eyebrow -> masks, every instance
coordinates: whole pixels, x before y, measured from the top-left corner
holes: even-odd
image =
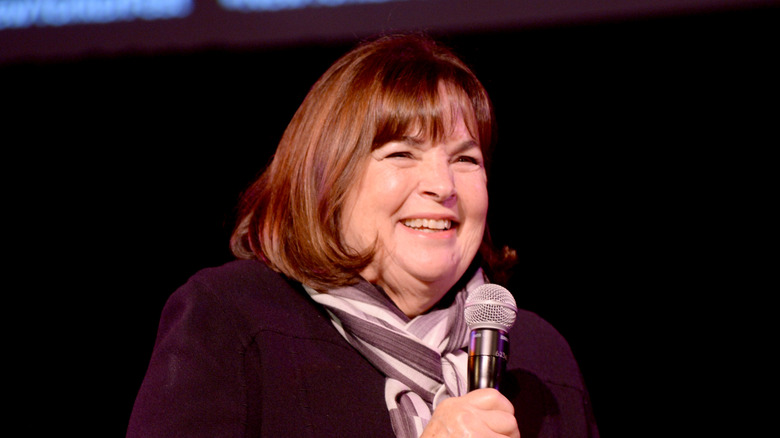
[[[400,138],[399,141],[414,147],[418,147],[426,142],[425,141],[425,140],[421,138],[412,136],[405,135]]]
[[[459,153],[473,148],[481,149],[478,142],[477,141],[473,139],[469,139],[458,144],[454,150],[455,153]]]
[[[404,136],[399,139],[400,143],[401,142],[408,145],[413,147],[418,148],[427,141],[418,137],[410,136]],[[477,141],[473,139],[469,139],[462,142],[455,147],[454,151],[457,153],[473,148],[480,148],[480,147]]]

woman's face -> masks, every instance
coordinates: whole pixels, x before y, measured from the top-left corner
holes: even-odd
[[[361,181],[347,194],[341,232],[348,246],[362,252],[377,244],[374,261],[360,274],[369,281],[382,286],[399,307],[409,316],[424,312],[439,300],[458,280],[469,266],[480,246],[485,228],[488,206],[487,179],[480,145],[467,129],[461,114],[455,114],[449,124],[448,136],[437,143],[425,138],[408,138],[383,144],[372,152]]]

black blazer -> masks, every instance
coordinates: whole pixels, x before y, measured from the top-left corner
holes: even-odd
[[[135,402],[127,434],[128,438],[179,437],[392,437],[393,433],[384,400],[384,376],[347,343],[332,325],[324,310],[312,301],[300,284],[286,280],[259,261],[235,261],[220,267],[201,270],[170,297],[163,310],[158,335],[148,370]],[[510,332],[511,354],[507,373],[502,382],[502,392],[513,402],[523,438],[540,436],[571,437],[598,436],[579,369],[565,340],[548,324],[533,314],[520,310],[517,322]]]

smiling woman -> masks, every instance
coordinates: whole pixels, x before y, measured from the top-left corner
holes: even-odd
[[[323,288],[351,284],[369,264],[399,256],[393,245],[394,239],[383,240],[381,224],[345,235],[345,223],[376,208],[365,202],[346,211],[342,206],[361,178],[391,181],[390,175],[374,176],[378,172],[404,168],[409,176],[415,168],[419,177],[438,176],[437,159],[426,158],[436,154],[447,160],[447,172],[453,171],[459,184],[471,187],[475,181],[484,191],[487,160],[494,145],[495,127],[491,102],[480,82],[460,60],[449,52],[429,43],[412,45],[405,40],[388,39],[376,44],[362,46],[335,63],[313,87],[287,128],[269,168],[245,194],[239,216],[243,218],[233,237],[232,249],[238,257],[264,259],[275,269],[304,283]],[[511,259],[512,253],[494,251],[484,228],[484,218],[472,228],[470,218],[458,227],[458,242],[469,240],[474,249],[464,253],[459,268],[461,276],[481,246],[484,260],[496,263],[484,267],[497,276]],[[453,197],[456,205],[428,207],[419,213],[434,214],[423,219],[449,215],[458,224],[457,209],[465,205],[461,198]],[[363,188],[378,190],[374,204],[383,204],[392,192],[363,182]],[[414,165],[423,155],[422,167]],[[373,250],[382,250],[375,260]],[[462,181],[465,175],[471,176],[468,183]],[[447,142],[445,147],[433,147]]]
[[[153,355],[131,417],[128,437],[202,436],[271,437],[283,436],[396,437],[494,436],[511,437],[598,437],[586,388],[567,343],[549,324],[529,312],[519,311],[515,325],[507,334],[523,354],[509,357],[500,388],[468,389],[468,327],[465,320],[466,299],[479,287],[492,280],[514,259],[514,252],[493,250],[487,230],[487,169],[496,131],[491,103],[479,80],[452,52],[423,36],[394,36],[362,44],[337,61],[314,85],[286,129],[271,163],[242,198],[231,246],[239,260],[200,272],[173,294],[165,306]]]

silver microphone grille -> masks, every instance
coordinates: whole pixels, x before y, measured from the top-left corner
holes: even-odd
[[[513,325],[516,319],[517,309],[515,300],[512,294],[504,287],[494,284],[485,284],[479,286],[469,293],[468,297],[465,303],[464,314],[466,322],[471,330],[482,328],[490,328],[508,331]]]

